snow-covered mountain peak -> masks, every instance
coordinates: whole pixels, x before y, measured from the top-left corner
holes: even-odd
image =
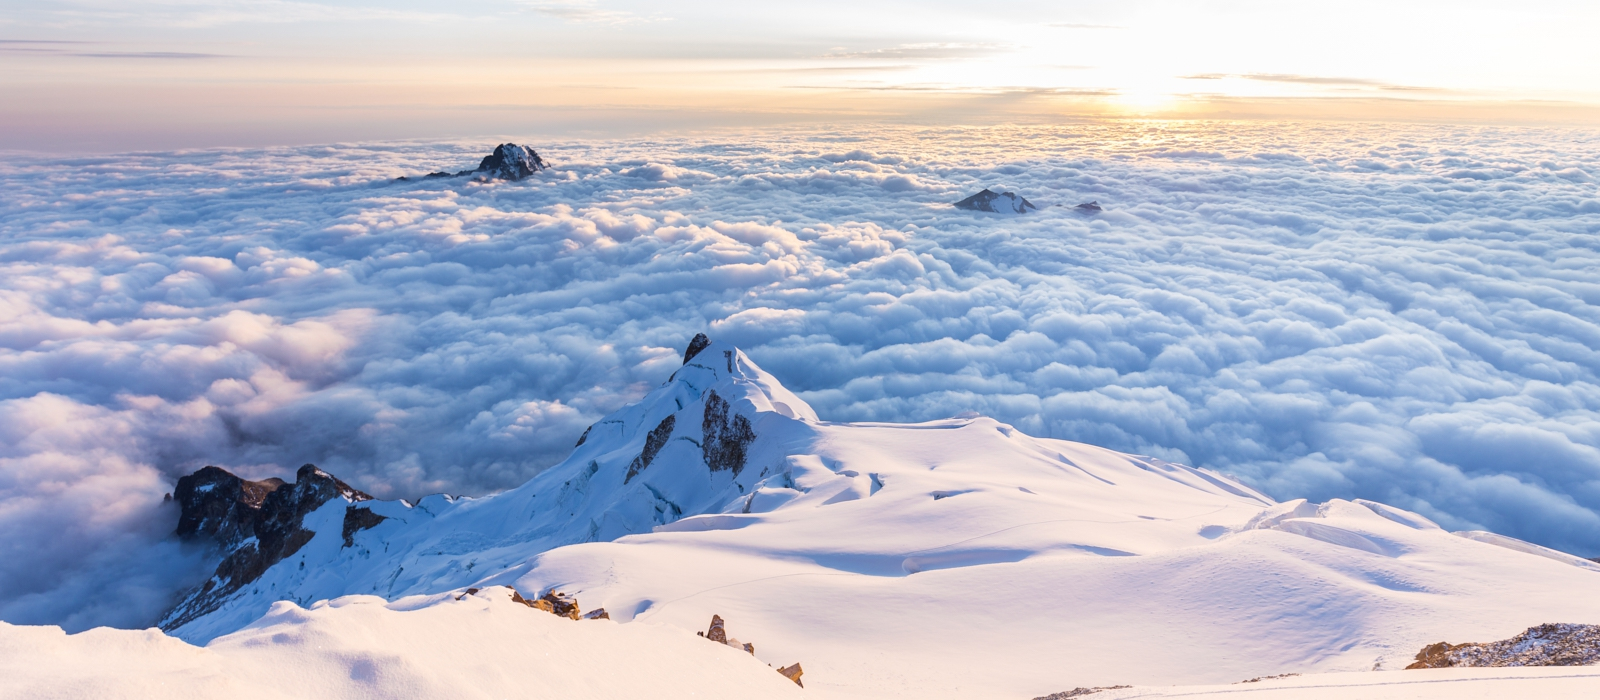
[[[1419,514],[1367,501],[1277,502],[1224,474],[1070,441],[1031,436],[991,418],[972,415],[914,424],[829,422],[734,346],[699,336],[690,342],[672,376],[636,402],[593,423],[566,459],[512,491],[478,498],[427,497],[416,503],[368,500],[310,466],[258,502],[298,504],[233,546],[213,582],[191,594],[164,626],[189,641],[204,641],[245,627],[282,599],[302,604],[349,595],[376,595],[388,600],[506,584],[535,597],[556,589],[605,610],[616,623],[662,625],[691,634],[715,614],[737,619],[765,663],[805,662],[807,692],[840,697],[924,697],[961,695],[981,681],[1019,698],[1051,691],[1068,672],[1079,685],[1235,679],[1284,671],[1369,669],[1403,658],[1439,638],[1498,638],[1533,625],[1600,609],[1572,591],[1593,589],[1595,565],[1492,533],[1449,533]],[[215,516],[190,518],[222,527],[270,485],[210,472],[201,481],[232,495]],[[272,562],[244,555],[254,548],[278,553]]]
[[[1037,207],[1024,198],[1010,191],[997,193],[986,188],[978,193],[957,202],[954,206],[963,209],[993,213],[1020,214],[1032,211],[1037,211]]]

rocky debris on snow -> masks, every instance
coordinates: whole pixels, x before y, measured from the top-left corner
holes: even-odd
[[[461,596],[457,596],[456,600],[463,600],[465,597],[477,594],[481,589],[476,587],[472,587],[465,590]]]
[[[1072,690],[1060,692],[1034,698],[1034,700],[1066,700],[1090,695],[1109,690],[1127,689],[1133,687],[1128,685],[1114,685],[1116,686],[1096,687],[1089,688],[1081,687]]]
[[[1286,673],[1282,674],[1258,677],[1253,678],[1237,682],[1235,684],[1255,683],[1268,680],[1275,680],[1299,676],[1299,673]]]
[[[519,603],[563,617],[575,620],[581,619],[581,612],[577,600],[565,594],[552,590],[537,599],[530,600],[521,596],[519,592],[512,589],[512,602]]]
[[[801,678],[803,671],[799,662],[797,662],[789,666],[777,669],[780,674],[792,681],[797,685],[804,688]]]
[[[453,174],[441,171],[427,174],[424,179],[472,176],[485,180],[521,180],[550,167],[532,148],[511,143],[499,144],[490,155],[484,157],[476,169],[459,171]],[[402,176],[396,179],[400,181],[408,181],[412,178]]]
[[[727,635],[724,620],[718,615],[714,614],[707,632],[697,632],[696,634],[712,641],[743,650],[751,655],[755,653],[753,643],[745,643]]]
[[[1012,192],[996,193],[986,188],[980,192],[958,202],[954,206],[959,209],[996,213],[1019,214],[1038,210],[1036,206]]]
[[[1424,647],[1416,656],[1416,662],[1405,668],[1411,669],[1466,667],[1578,666],[1600,664],[1600,625],[1566,624],[1542,624],[1511,638],[1494,642],[1452,644],[1441,642]]]
[[[1080,204],[1073,208],[1080,213],[1091,214],[1102,212],[1104,208],[1096,201],[1089,202]]]
[[[294,554],[317,534],[301,526],[305,516],[337,497],[353,503],[373,498],[308,463],[297,471],[295,483],[287,484],[276,478],[257,482],[245,481],[220,468],[208,466],[180,479],[174,492],[181,509],[177,535],[186,541],[209,540],[223,549],[224,557],[211,578],[190,592],[164,616],[159,625],[164,630],[173,630],[218,608],[227,597],[261,576],[268,568]],[[370,517],[357,515],[357,523],[370,521]],[[348,510],[345,529],[351,527]]]
[[[664,447],[675,427],[676,414],[665,417],[648,435],[641,452],[630,465],[624,480],[625,484],[629,482],[642,471],[648,467],[662,447]]]
[[[581,619],[594,620],[602,619],[609,620],[610,618],[609,613],[603,608],[598,608],[583,615]]]
[[[729,403],[717,394],[713,389],[707,392],[702,425],[703,439],[701,445],[705,462],[712,472],[731,470],[736,477],[744,468],[749,445],[754,441],[756,437],[749,420],[743,415],[733,413],[730,419]]]
[[[354,536],[356,532],[374,527],[387,519],[386,517],[373,512],[368,508],[361,508],[350,506],[346,511],[342,527],[343,542],[345,547],[350,547],[354,545]]]

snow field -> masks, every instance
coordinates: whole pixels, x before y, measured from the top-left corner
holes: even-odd
[[[267,615],[246,628],[199,648],[155,630],[95,629],[69,636],[58,628],[0,625],[0,698],[23,700],[300,700],[307,698],[381,698],[385,700],[499,700],[507,698],[548,698],[610,700],[618,698],[721,698],[732,700],[802,697],[800,688],[743,652],[709,642],[682,631],[646,624],[620,625],[607,621],[566,619],[511,602],[509,589],[497,586],[457,600],[450,595],[420,596],[387,603],[373,596],[348,596],[302,608],[290,602],[278,602]]]

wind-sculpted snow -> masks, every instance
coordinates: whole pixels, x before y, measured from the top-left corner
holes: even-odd
[[[521,182],[391,181],[395,176],[470,167],[493,142],[140,154],[69,160],[10,158],[0,163],[0,402],[0,620],[148,625],[176,587],[209,574],[197,558],[159,541],[178,515],[158,505],[178,475],[215,463],[249,479],[284,476],[308,461],[381,498],[506,490],[564,457],[589,424],[665,381],[696,331],[737,344],[830,420],[912,421],[976,410],[1024,430],[1234,473],[1280,499],[1369,498],[1421,513],[1450,530],[1488,530],[1589,556],[1600,553],[1600,195],[1600,140],[1594,132],[1479,128],[1120,123],[1029,129],[880,129],[733,133],[645,142],[531,142],[555,167]],[[1015,218],[953,209],[950,204],[980,188],[1024,192],[1042,211]],[[1090,217],[1071,208],[1093,199],[1105,209]]]

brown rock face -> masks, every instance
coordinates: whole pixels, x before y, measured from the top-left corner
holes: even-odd
[[[309,464],[301,466],[292,485],[275,478],[258,482],[245,481],[220,468],[209,466],[180,479],[174,493],[181,509],[177,536],[188,541],[209,541],[219,547],[225,555],[212,578],[186,594],[183,600],[165,615],[159,627],[170,631],[217,609],[225,599],[258,578],[274,564],[294,554],[316,535],[300,526],[304,517],[336,497],[353,503],[373,498]],[[356,515],[357,524],[381,517]],[[349,530],[351,517],[347,510],[345,529]]]
[[[1414,669],[1460,667],[1499,667],[1591,665],[1600,663],[1600,625],[1564,624],[1545,624],[1531,628],[1512,638],[1495,642],[1451,644],[1442,642],[1424,647],[1416,656],[1416,661],[1405,668]]]
[[[553,590],[538,599],[530,600],[523,597],[513,589],[512,594],[512,601],[526,605],[530,607],[574,620],[580,619],[580,610],[577,600],[564,594]],[[602,609],[598,611],[605,619],[609,619],[609,615]]]
[[[725,621],[718,615],[713,615],[709,629],[704,635],[712,641],[725,644],[727,643],[727,635],[725,629]]]
[[[796,662],[790,666],[779,668],[777,672],[794,682],[800,687],[804,687],[801,681],[801,677],[803,673],[800,663]]]

